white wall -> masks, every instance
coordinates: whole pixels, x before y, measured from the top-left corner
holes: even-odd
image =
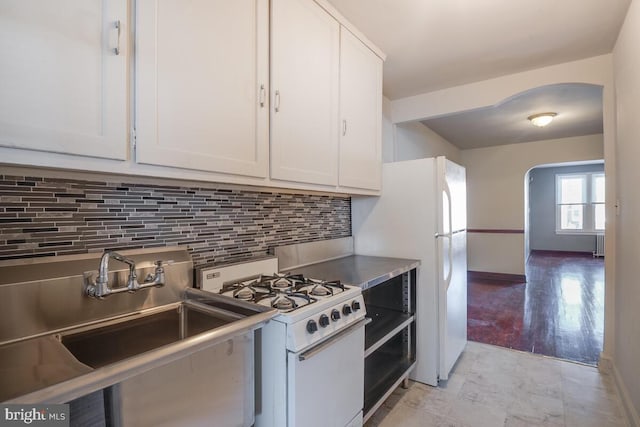
[[[607,230],[614,230],[616,226],[615,208],[616,186],[615,102],[613,80],[613,59],[611,54],[595,57],[542,68],[410,97],[391,101],[391,115],[393,123],[421,120],[462,111],[494,105],[514,95],[540,86],[570,82],[595,84],[603,86],[603,117],[605,173],[607,177],[607,198],[606,202]],[[616,238],[615,233],[609,232],[606,237],[605,280],[605,334],[603,356],[610,360],[614,347],[615,280]]]
[[[394,162],[394,125],[391,118],[391,101],[387,98],[383,96],[382,110],[383,114],[382,121],[382,159],[383,163]]]
[[[421,123],[417,122],[403,123],[395,126],[392,121],[392,104],[390,100],[383,96],[382,142],[382,155],[383,163],[441,156],[445,156],[452,161],[460,163],[460,150],[455,146],[443,138]]]
[[[640,285],[638,281],[640,256],[640,169],[638,164],[640,157],[640,122],[638,115],[640,108],[640,2],[634,1],[630,6],[626,19],[614,50],[614,61],[617,119],[617,166],[618,198],[620,202],[619,216],[617,220],[616,253],[616,331],[614,363],[618,379],[623,388],[623,398],[636,426],[640,425],[639,415],[640,407]]]
[[[486,230],[522,230],[520,234],[469,233],[468,263],[470,271],[478,271],[513,274],[525,274],[525,244],[524,240],[525,214],[525,176],[529,169],[538,165],[571,161],[597,160],[603,158],[603,135],[591,135],[586,136],[482,148],[462,151],[462,164],[467,168],[467,178],[468,228]]]
[[[395,160],[400,161],[441,156],[444,156],[458,164],[460,161],[460,150],[455,146],[420,122],[409,122],[396,125],[395,134]]]

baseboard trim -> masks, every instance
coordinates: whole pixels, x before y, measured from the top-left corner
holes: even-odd
[[[492,272],[472,271],[468,271],[467,276],[468,280],[487,280],[509,282],[526,282],[526,275],[514,274]]]
[[[608,360],[607,364],[611,365],[614,378],[615,387],[622,404],[622,408],[627,420],[628,425],[632,427],[640,427],[640,417],[630,398],[628,390],[625,385],[615,363],[608,357],[601,355],[601,361],[603,358]]]
[[[525,230],[523,229],[467,229],[468,234],[469,233],[478,233],[499,234],[524,234]]]
[[[589,251],[569,251],[547,250],[531,250],[529,255],[535,254],[547,256],[560,256],[558,257],[567,256],[577,256],[593,258],[593,252]]]

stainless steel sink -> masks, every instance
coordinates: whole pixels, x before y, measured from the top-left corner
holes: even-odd
[[[88,297],[88,286],[95,280],[103,255],[97,253],[0,262],[0,402],[21,404],[66,403],[99,392],[105,394],[103,415],[108,410],[116,425],[191,425],[195,419],[219,421],[221,425],[253,425],[254,403],[254,332],[278,313],[274,309],[203,291],[193,288],[193,262],[185,246],[121,251],[135,266],[136,276],[142,278],[157,274],[158,260],[167,261],[161,288],[153,286],[141,292],[115,292],[103,298]],[[123,263],[114,263],[103,277],[113,289],[128,288],[132,270]],[[151,403],[154,411],[141,411]]]
[[[191,301],[187,301],[149,310],[120,318],[72,330],[63,334],[58,334],[58,338],[77,360],[95,369],[162,347],[229,324],[243,317],[235,313]]]

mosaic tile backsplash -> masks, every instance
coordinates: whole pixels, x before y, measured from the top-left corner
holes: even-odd
[[[158,185],[130,184],[123,182],[100,182],[34,177],[0,175],[0,260],[93,252],[101,252],[105,249],[127,249],[179,245],[187,245],[196,265],[217,264],[259,256],[266,255],[269,249],[279,245],[351,236],[351,206],[349,197],[279,193],[274,192]]]

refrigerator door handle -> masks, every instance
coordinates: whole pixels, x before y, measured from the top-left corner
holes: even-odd
[[[452,212],[451,191],[445,178],[442,185],[443,197],[443,209],[446,202],[447,209],[448,219],[448,230],[444,231],[444,223],[443,226],[443,235],[440,237],[445,237],[449,239],[448,251],[447,252],[449,269],[446,276],[443,278],[445,283],[445,291],[449,288],[453,271],[453,241],[452,237],[453,235],[452,228],[453,230],[452,217]]]
[[[438,238],[437,245],[438,243],[438,251],[444,255],[444,239],[448,239],[448,249],[447,253],[448,259],[448,270],[446,275],[443,274],[442,278],[445,284],[445,292],[449,287],[453,271],[453,263],[452,234],[440,234],[435,237]]]

